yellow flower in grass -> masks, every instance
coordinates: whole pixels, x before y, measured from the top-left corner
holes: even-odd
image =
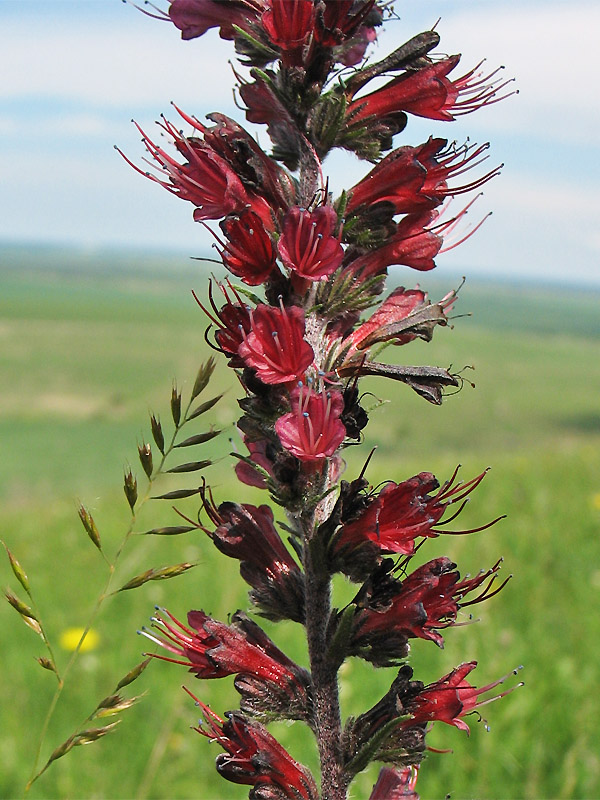
[[[81,627],[71,627],[62,631],[59,641],[62,649],[69,651],[74,651],[77,647],[85,629]],[[80,652],[88,652],[97,648],[100,640],[99,634],[94,629],[90,629],[87,633],[84,640],[81,645]]]
[[[596,492],[598,493],[593,494],[591,499],[593,508],[600,511],[600,492]]]

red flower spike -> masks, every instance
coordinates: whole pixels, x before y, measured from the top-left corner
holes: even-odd
[[[173,23],[182,33],[182,39],[188,40],[202,36],[209,28],[218,27],[221,38],[232,40],[235,35],[234,25],[246,31],[252,22],[258,21],[266,5],[265,0],[231,0],[225,3],[217,0],[172,0],[168,13]]]
[[[419,70],[404,73],[373,92],[351,102],[347,109],[347,118],[350,126],[365,121],[372,117],[380,118],[401,112],[436,120],[452,121],[458,116],[499,101],[509,95],[500,96],[496,94],[511,81],[506,81],[498,85],[499,81],[493,79],[498,70],[484,77],[476,68],[454,81],[448,79],[447,75],[460,62],[460,55],[454,55],[431,64]]]
[[[446,521],[441,520],[450,504],[463,501],[472,490],[481,482],[487,471],[463,484],[453,485],[457,475],[456,470],[451,479],[442,486],[436,494],[432,494],[440,485],[432,473],[423,472],[399,484],[389,482],[360,517],[353,522],[341,527],[335,541],[335,549],[339,551],[357,548],[367,539],[378,545],[382,553],[398,553],[410,555],[415,551],[415,539],[422,537],[433,538],[445,532],[436,527],[453,520],[464,507],[464,501],[455,514]],[[479,528],[459,532],[468,533],[482,530],[497,522],[499,518]]]
[[[418,774],[419,766],[410,766],[399,770],[388,767],[382,768],[377,781],[370,796],[369,800],[419,800],[419,796],[415,790]]]
[[[339,391],[318,392],[301,385],[291,393],[292,411],[280,417],[275,424],[275,429],[283,447],[302,461],[308,463],[320,462],[333,455],[345,438],[346,432],[340,416],[344,408],[343,395]]]
[[[298,307],[285,308],[282,303],[280,310],[262,303],[252,313],[251,331],[245,337],[237,352],[248,367],[255,369],[259,379],[265,384],[284,384],[294,382],[303,376],[315,357],[313,349],[304,338],[305,326],[304,312]]]
[[[462,606],[480,602],[496,593],[505,585],[506,581],[492,592],[490,590],[496,578],[501,562],[497,562],[492,568],[470,579],[460,580],[460,573],[455,569],[456,565],[447,558],[443,557],[432,560],[418,568],[399,584],[398,591],[392,595],[384,609],[380,611],[375,608],[366,608],[360,613],[357,630],[358,639],[375,634],[386,634],[391,630],[404,633],[407,637],[420,638],[434,642],[443,648],[443,637],[436,631],[455,624],[458,611]],[[461,601],[487,581],[487,585],[479,596],[468,602]]]
[[[263,725],[247,720],[240,712],[234,711],[226,713],[227,720],[222,720],[208,707],[188,692],[202,709],[204,719],[195,730],[210,740],[217,742],[226,752],[217,757],[216,763],[217,771],[225,778],[234,783],[254,786],[251,796],[257,800],[318,800],[318,792],[313,777],[307,769],[296,762],[266,729]]]
[[[270,237],[258,215],[251,210],[244,210],[238,215],[226,217],[219,225],[228,241],[220,253],[225,266],[245,283],[252,286],[259,285],[267,281],[275,268],[276,258],[275,250]]]
[[[262,16],[262,24],[272,43],[278,47],[286,53],[297,51],[302,47],[313,29],[315,17],[315,5],[313,0],[270,0],[269,6]]]
[[[481,706],[506,695],[522,684],[516,686],[491,698],[479,701],[478,697],[506,681],[507,675],[479,689],[468,683],[465,679],[477,665],[476,661],[464,663],[438,681],[426,687],[408,703],[408,709],[412,716],[412,720],[402,723],[403,728],[435,721],[440,721],[463,730],[468,734],[470,731],[468,726],[461,718]],[[509,674],[516,674],[516,670]]]
[[[278,243],[279,255],[284,265],[296,274],[310,281],[320,281],[335,272],[341,264],[344,253],[339,236],[333,235],[338,222],[337,215],[330,206],[319,206],[312,212],[296,206],[289,210],[283,222],[283,231]]]

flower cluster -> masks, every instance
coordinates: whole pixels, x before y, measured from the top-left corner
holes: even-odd
[[[476,662],[463,664],[430,686],[415,680],[406,661],[413,638],[443,646],[442,632],[455,625],[464,607],[491,597],[505,585],[498,580],[500,562],[472,577],[462,577],[452,559],[438,556],[412,569],[411,561],[429,539],[484,530],[497,519],[468,530],[449,528],[486,472],[460,483],[457,471],[443,484],[430,472],[401,476],[373,488],[364,476],[342,481],[344,448],[361,441],[368,417],[358,385],[363,376],[382,376],[404,383],[432,404],[440,405],[449,387],[460,387],[462,378],[445,368],[377,361],[384,346],[431,340],[437,327],[445,327],[458,294],[454,290],[435,303],[422,288],[395,287],[382,300],[388,268],[397,265],[421,272],[434,269],[437,256],[467,238],[482,224],[460,230],[475,198],[454,202],[455,196],[475,192],[500,170],[484,167],[488,144],[456,144],[435,136],[417,146],[393,145],[412,114],[440,123],[504,99],[508,82],[475,68],[453,78],[461,56],[435,56],[440,37],[434,30],[420,33],[375,64],[364,56],[386,14],[387,4],[373,0],[171,0],[166,10],[150,14],[171,22],[188,41],[215,27],[233,46],[248,75],[235,74],[247,121],[266,125],[273,149],[268,155],[248,131],[224,114],[210,113],[208,125],[176,107],[188,133],[163,117],[158,126],[174,147],[171,152],[141,131],[151,170],[134,168],[192,206],[194,220],[211,230],[228,279],[210,284],[208,300],[197,299],[213,331],[206,340],[226,357],[244,389],[238,426],[245,450],[237,455],[236,474],[241,483],[264,489],[283,512],[277,521],[270,506],[217,501],[205,488],[197,525],[221,553],[238,561],[255,612],[274,621],[290,620],[305,629],[310,669],[293,663],[250,618],[238,610],[227,625],[198,610],[189,612],[187,625],[161,610],[144,634],[171,655],[157,657],[180,664],[202,679],[233,675],[242,703],[223,720],[198,700],[204,718],[196,730],[222,747],[216,768],[227,780],[251,786],[250,798],[344,800],[353,777],[373,760],[385,762],[370,799],[416,798],[416,780],[430,723],[438,720],[468,731],[464,717],[485,701],[478,698],[500,682],[476,689],[466,681]],[[391,688],[374,707],[342,724],[336,672],[347,657],[363,658],[374,666],[400,668]],[[321,787],[268,733],[262,724],[273,718],[303,720],[315,733],[321,762]],[[336,195],[331,192],[322,162],[334,147],[375,163],[363,179]],[[338,572],[357,585],[354,600],[341,610],[331,606],[331,579]]]

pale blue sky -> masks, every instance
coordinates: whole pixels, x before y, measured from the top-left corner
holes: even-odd
[[[234,57],[232,45],[213,33],[192,42],[182,42],[172,25],[151,20],[118,0],[0,0],[0,240],[70,243],[93,247],[124,245],[150,250],[175,248],[196,255],[207,255],[211,239],[191,218],[192,206],[176,199],[132,171],[112,148],[116,143],[138,163],[145,153],[130,119],[134,117],[150,132],[161,111],[169,115],[171,99],[196,116],[218,109],[244,120],[232,104],[230,58]],[[480,217],[492,209],[493,215],[472,239],[438,259],[438,272],[464,270],[469,275],[504,275],[547,278],[572,283],[600,283],[600,236],[597,189],[600,173],[600,92],[597,88],[597,32],[600,28],[600,4],[595,0],[566,1],[408,0],[395,3],[402,20],[390,23],[378,46],[377,57],[442,17],[438,29],[443,39],[439,52],[464,53],[459,75],[485,57],[490,69],[504,63],[507,76],[515,76],[521,95],[451,123],[412,120],[396,144],[419,144],[430,135],[492,143],[490,165],[505,161],[503,175],[490,183],[478,203]],[[366,172],[366,165],[343,152],[325,164],[336,192]]]

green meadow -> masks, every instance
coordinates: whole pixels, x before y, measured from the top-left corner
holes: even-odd
[[[505,513],[506,518],[484,532],[431,539],[421,551],[425,559],[447,554],[471,575],[503,558],[502,573],[514,576],[499,595],[463,614],[464,624],[446,632],[444,650],[417,639],[410,655],[416,678],[431,683],[463,661],[478,660],[472,681],[483,686],[518,667],[525,686],[483,709],[485,721],[469,716],[471,736],[438,722],[427,741],[436,751],[426,757],[417,786],[422,798],[600,798],[600,293],[556,287],[471,282],[461,288],[452,329],[437,329],[433,342],[388,349],[385,356],[406,363],[431,363],[463,371],[464,387],[436,408],[405,387],[374,378],[364,385],[366,406],[373,409],[364,444],[346,450],[347,478],[356,477],[372,447],[378,445],[366,475],[374,486],[386,479],[401,480],[426,469],[445,480],[460,463],[463,480],[492,467],[452,529],[477,527]],[[146,262],[117,254],[100,258],[56,251],[24,253],[5,250],[0,269],[0,447],[0,535],[27,572],[35,602],[62,671],[72,655],[60,643],[65,631],[85,625],[106,582],[108,567],[80,524],[76,510],[82,501],[93,515],[109,559],[121,543],[131,517],[122,489],[123,469],[133,468],[143,495],[146,481],[137,459],[137,445],[149,439],[149,412],[159,414],[168,432],[171,383],[189,393],[199,366],[211,353],[204,340],[206,321],[190,294],[192,287],[204,295],[210,267],[178,256]],[[247,788],[222,781],[213,768],[219,748],[193,731],[199,716],[182,683],[220,714],[238,703],[231,679],[200,682],[180,667],[155,660],[123,696],[143,695],[132,708],[86,725],[85,719],[152,645],[135,634],[160,604],[182,619],[190,608],[201,608],[222,619],[248,602],[236,564],[219,555],[200,531],[180,536],[131,536],[114,575],[115,588],[148,569],[190,561],[196,567],[170,580],[150,582],[107,598],[93,624],[98,640],[73,666],[42,743],[40,764],[76,730],[121,720],[113,733],[56,761],[28,792],[29,798],[190,798],[224,800],[247,797]],[[4,798],[22,797],[57,682],[35,659],[47,655],[41,640],[5,602],[0,606],[1,660],[0,794]],[[213,459],[204,474],[217,500],[268,502],[262,493],[235,483],[230,452],[238,446],[235,424],[240,386],[221,362],[202,399],[225,393],[214,409],[189,424],[186,436],[218,427],[223,434],[179,460]],[[361,713],[387,692],[395,671],[374,669],[355,659],[344,665],[341,676],[344,715]],[[298,723],[274,727],[293,756],[318,770],[312,740]],[[140,511],[136,532],[179,522],[168,501],[150,500]],[[302,662],[306,657],[295,624],[266,625],[278,645]],[[379,770],[374,766],[355,780],[351,797],[366,800]],[[167,476],[153,494],[198,485],[198,476]],[[419,275],[435,300],[457,283]],[[27,600],[4,557],[1,583]],[[181,512],[194,517],[199,501],[192,497],[176,503]],[[335,585],[340,604],[350,598],[352,589],[342,579]]]

